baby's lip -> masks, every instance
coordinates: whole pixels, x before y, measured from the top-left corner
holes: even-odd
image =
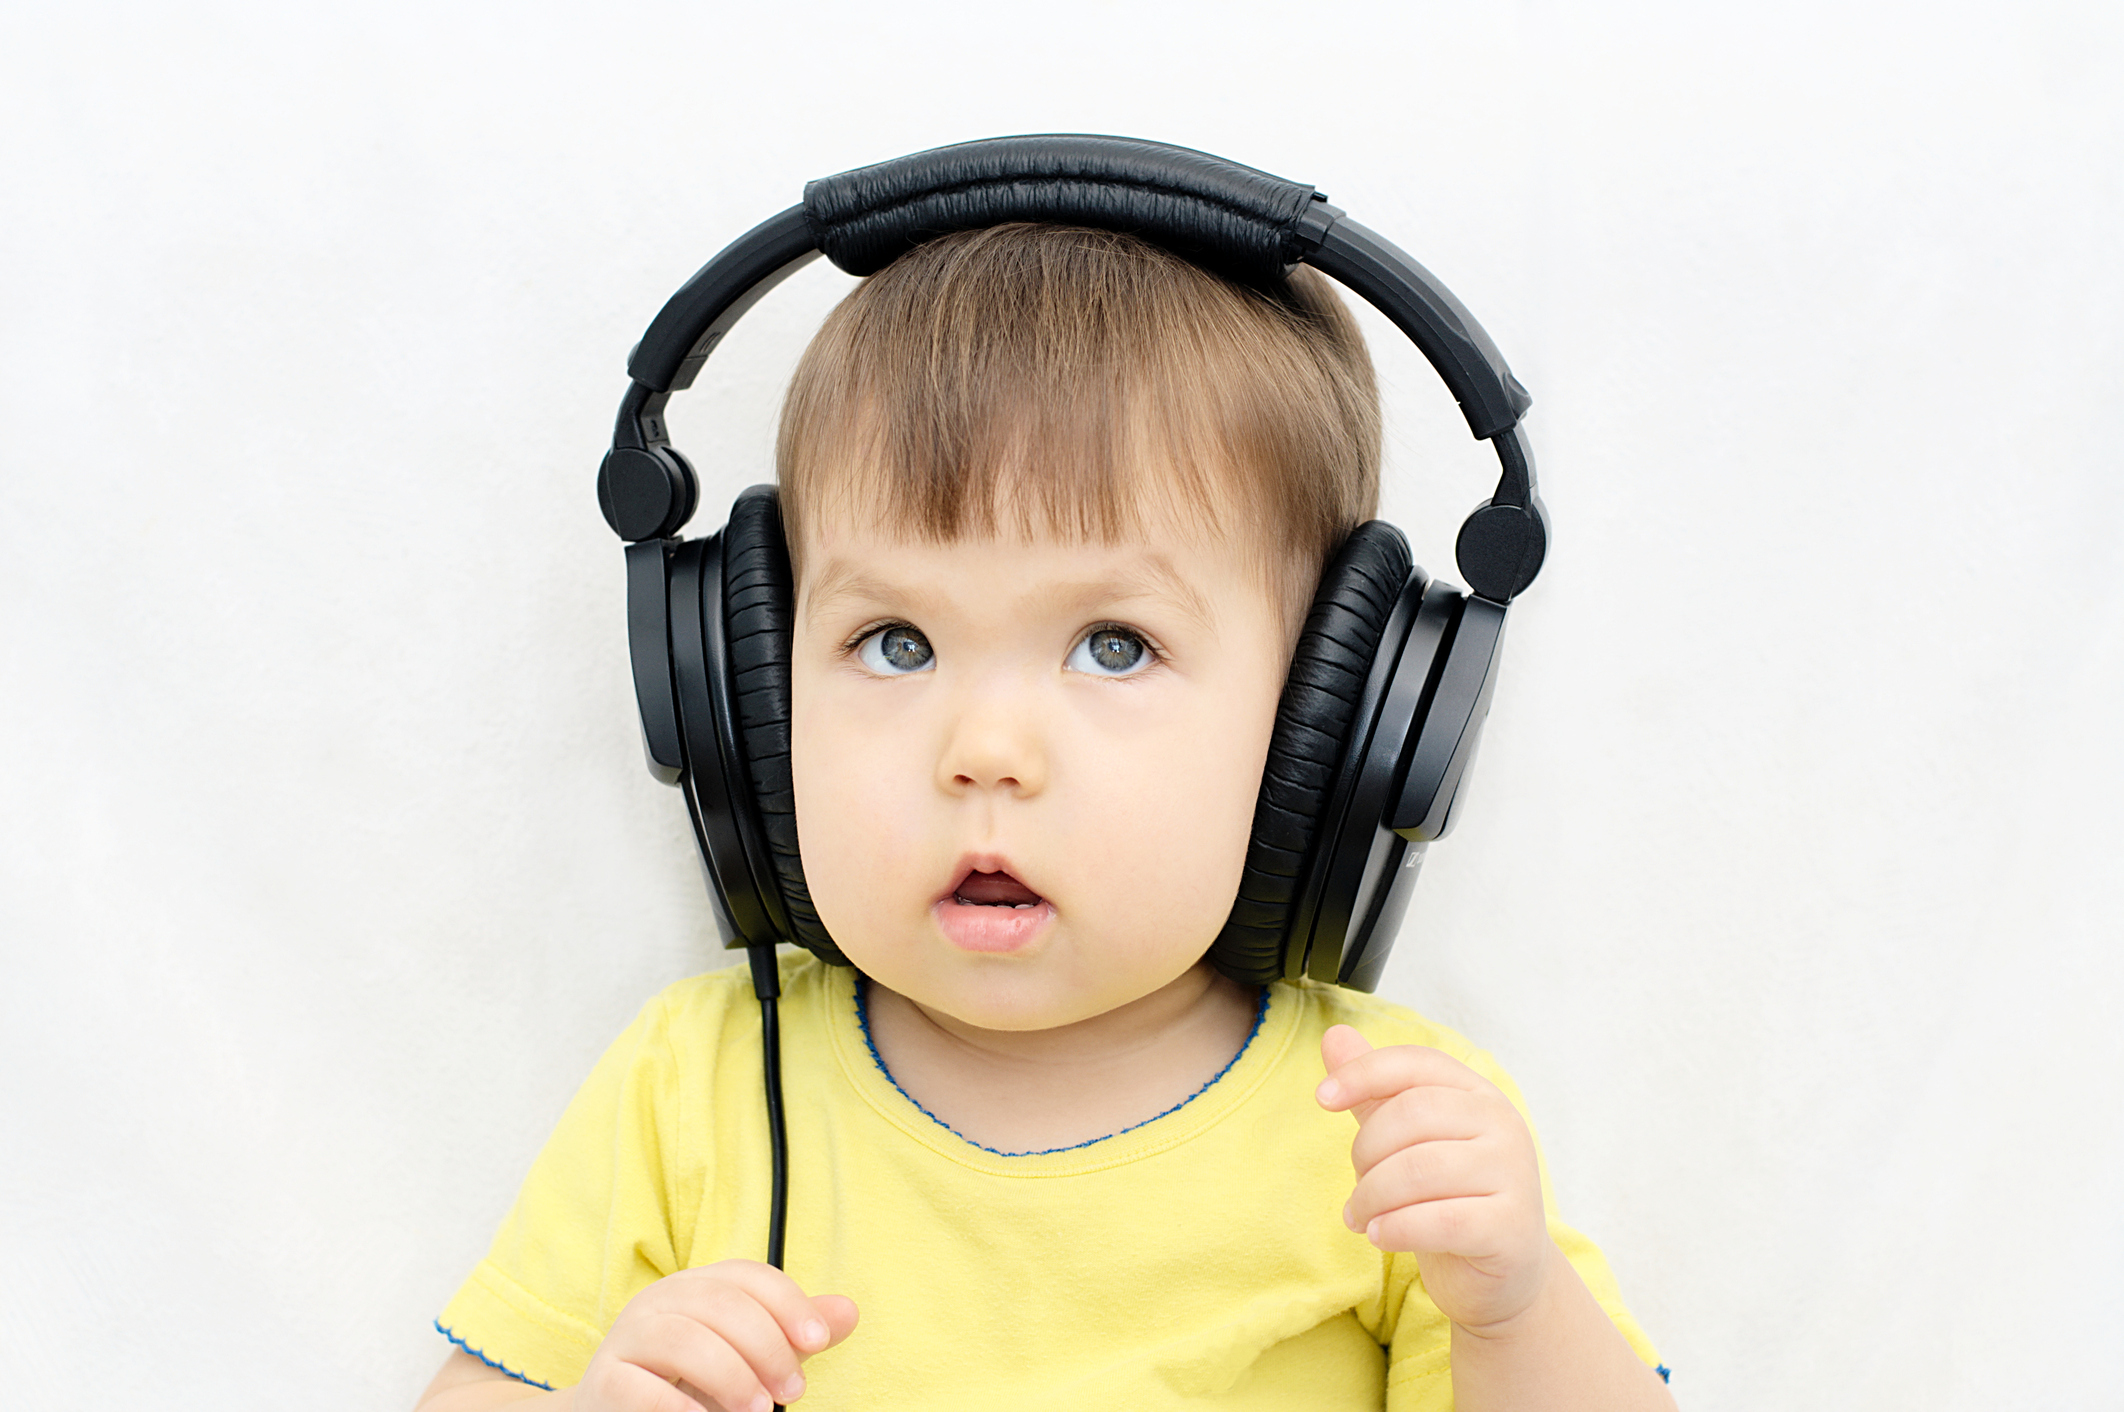
[[[1031,906],[1045,900],[1007,872],[973,872],[961,881],[955,891],[954,900],[962,904],[1018,907]]]
[[[1000,905],[1029,905],[1046,900],[1045,895],[1003,856],[995,854],[970,854],[963,857],[956,866],[950,884],[934,899],[938,903],[955,900]],[[1032,896],[1022,897],[1020,890]]]

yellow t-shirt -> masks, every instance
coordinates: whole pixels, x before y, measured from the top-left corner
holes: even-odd
[[[806,1361],[804,1411],[1089,1408],[1450,1409],[1449,1323],[1425,1295],[1413,1256],[1382,1253],[1342,1225],[1354,1121],[1317,1107],[1320,1037],[1333,1023],[1351,1023],[1374,1044],[1430,1044],[1470,1064],[1525,1109],[1509,1077],[1459,1035],[1379,998],[1309,982],[1271,985],[1254,1034],[1224,1073],[1185,1103],[1133,1129],[1063,1151],[1006,1156],[975,1145],[930,1117],[891,1082],[861,1027],[854,972],[794,953],[782,957],[781,1025],[790,1164],[786,1269],[806,1292],[849,1295],[862,1316],[847,1341]],[[757,1006],[746,967],[676,982],[648,1004],[602,1058],[538,1157],[491,1248],[436,1321],[453,1340],[528,1381],[557,1388],[578,1382],[603,1335],[632,1295],[671,1272],[728,1258],[765,1259],[770,1173]],[[1558,1221],[1543,1177],[1552,1235],[1641,1358],[1655,1362],[1595,1245]]]

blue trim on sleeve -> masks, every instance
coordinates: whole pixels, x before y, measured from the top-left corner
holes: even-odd
[[[1269,1006],[1270,987],[1262,985],[1253,1026],[1240,1049],[1221,1069],[1194,1092],[1167,1110],[1113,1133],[1060,1148],[1023,1152],[1006,1152],[980,1144],[943,1121],[907,1094],[885,1065],[876,1047],[868,1024],[867,1005],[868,978],[859,971],[856,976],[855,993],[857,1017],[867,1048],[878,1070],[901,1095],[934,1123],[981,1150],[1000,1156],[1041,1156],[1074,1150],[1109,1140],[1167,1116],[1185,1106],[1213,1086],[1245,1054],[1264,1024]]]
[[[438,1318],[434,1323],[434,1327],[453,1343],[488,1366],[494,1368],[519,1381],[546,1391],[555,1391],[551,1385],[540,1382],[489,1357],[481,1350],[472,1348],[465,1340],[456,1335],[454,1331],[441,1325]]]
[[[1666,1365],[1662,1364],[1657,1366],[1655,1370],[1662,1379],[1664,1383],[1671,1383],[1671,1371]]]

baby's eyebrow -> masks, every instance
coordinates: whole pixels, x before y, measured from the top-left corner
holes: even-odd
[[[1178,573],[1164,554],[1152,553],[1145,556],[1137,567],[1112,579],[1086,586],[1086,596],[1116,601],[1147,597],[1166,599],[1207,632],[1215,626],[1209,602],[1195,586]]]
[[[883,601],[900,603],[909,595],[864,571],[850,560],[833,560],[822,570],[814,586],[802,595],[805,601],[804,615],[808,620],[815,621],[831,613],[844,599],[872,603]]]
[[[1099,578],[1043,585],[1040,597],[1047,602],[1102,604],[1149,598],[1169,602],[1198,626],[1209,631],[1215,622],[1207,597],[1175,570],[1167,556],[1153,551],[1128,568]],[[813,623],[837,610],[844,601],[891,604],[917,613],[934,591],[926,585],[900,586],[878,577],[851,560],[838,559],[823,566],[813,588],[805,594],[804,616]]]

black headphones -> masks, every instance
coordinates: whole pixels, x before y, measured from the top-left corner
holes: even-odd
[[[786,941],[847,965],[812,907],[800,855],[789,764],[792,579],[775,490],[757,485],[740,495],[723,530],[705,539],[675,539],[698,500],[695,472],[667,440],[662,412],[740,316],[782,279],[823,252],[847,273],[866,276],[923,240],[952,231],[1027,220],[1128,231],[1244,282],[1269,283],[1305,262],[1365,297],[1417,344],[1454,394],[1475,436],[1493,443],[1503,467],[1497,489],[1461,526],[1455,552],[1468,594],[1416,569],[1402,533],[1381,521],[1358,526],[1327,565],[1295,652],[1278,711],[1238,900],[1208,956],[1222,972],[1245,985],[1304,975],[1369,991],[1376,986],[1428,842],[1446,834],[1490,700],[1507,604],[1536,577],[1548,534],[1519,420],[1531,402],[1473,316],[1422,266],[1305,187],[1192,150],[1125,138],[1065,135],[997,138],[927,151],[807,183],[802,203],[758,225],[710,261],[665,304],[629,358],[630,382],[597,483],[602,511],[626,545],[631,662],[651,773],[683,789],[727,945],[753,948],[756,983],[771,987],[771,944]]]

